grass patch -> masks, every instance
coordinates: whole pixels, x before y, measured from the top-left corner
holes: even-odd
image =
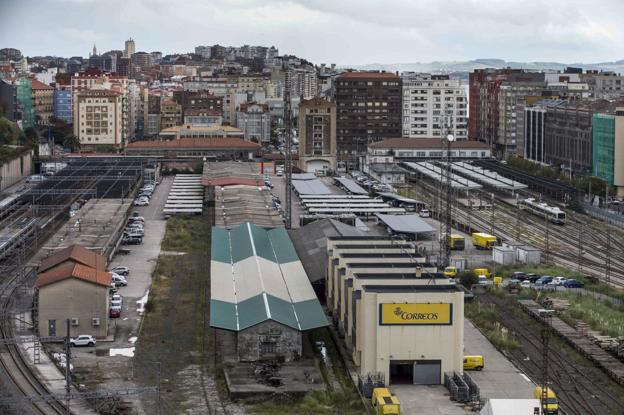
[[[592,329],[600,331],[604,335],[615,337],[624,336],[624,307],[618,306],[614,306],[611,302],[603,300],[597,300],[590,296],[583,296],[570,292],[547,292],[546,296],[566,299],[570,301],[570,307],[566,310],[560,313],[562,319],[573,326],[578,321],[582,321],[588,324]]]
[[[162,244],[162,250],[181,251],[198,251],[204,249],[210,249],[208,236],[210,229],[208,222],[200,217],[177,216],[170,218],[167,222],[167,229]]]
[[[497,321],[498,317],[494,311],[484,306],[480,303],[465,303],[465,314],[468,319],[480,329],[494,346],[500,350],[509,351],[515,350],[519,347],[519,343],[511,333],[509,333],[508,329],[502,325]]]
[[[183,256],[175,256],[163,255],[159,256],[152,278],[152,283],[141,332],[140,338],[136,345],[135,355],[136,379],[143,386],[153,386],[157,380],[153,362],[160,362],[162,371],[162,413],[185,413],[189,408],[189,397],[203,393],[200,380],[190,380],[187,369],[192,366],[199,367],[205,365],[208,352],[206,345],[210,344],[210,331],[205,329],[207,314],[206,294],[210,264],[210,226],[208,217],[171,218],[168,222],[162,250],[179,250],[187,253]],[[147,409],[152,410],[153,402],[144,400]],[[145,399],[152,399],[146,395]]]
[[[580,273],[572,269],[551,265],[509,265],[505,266],[497,266],[494,273],[508,279],[514,272],[518,271],[540,275],[561,276],[570,279],[570,278],[578,280],[584,283],[586,289],[596,292],[601,293],[616,299],[624,301],[624,291],[601,282],[597,282],[587,279],[586,275]]]

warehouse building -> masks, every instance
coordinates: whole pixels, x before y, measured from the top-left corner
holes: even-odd
[[[236,333],[236,345],[238,360],[244,362],[272,359],[288,362],[298,360],[302,355],[302,332],[316,328],[327,326],[328,322],[289,237],[284,228],[262,228],[249,222],[231,229],[213,228],[212,235],[210,325],[215,328]]]
[[[344,335],[347,346],[351,353],[361,378],[370,376],[382,378],[386,384],[441,384],[445,372],[463,372],[463,318],[464,312],[463,293],[451,280],[436,272],[410,244],[386,238],[346,237],[332,237],[327,242],[328,258],[326,279],[328,308],[331,312],[334,323]]]

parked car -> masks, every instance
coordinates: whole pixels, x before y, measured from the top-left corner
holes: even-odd
[[[422,217],[429,217],[431,216],[429,210],[425,209],[421,209],[419,213],[419,216]]]
[[[70,345],[73,346],[95,346],[96,344],[96,340],[93,336],[89,335],[79,335],[78,337],[71,339],[70,340]]]
[[[525,278],[526,279],[532,283],[534,283],[541,277],[536,274],[532,273],[526,273]]]
[[[124,237],[122,240],[122,245],[137,245],[142,243],[142,238],[140,237]]]
[[[531,282],[528,280],[524,280],[520,282],[520,287],[525,288],[531,288]]]
[[[121,294],[115,294],[111,296],[111,301],[117,301],[122,302],[123,300],[123,296],[122,298]]]
[[[144,223],[145,221],[144,217],[140,216],[134,216],[128,219],[128,223]]]
[[[121,309],[119,308],[110,308],[109,313],[109,317],[112,318],[117,318],[121,317]]]
[[[128,267],[124,266],[117,266],[112,268],[108,271],[118,274],[118,275],[127,276],[129,275],[130,270]]]
[[[537,285],[545,285],[549,283],[554,279],[552,278],[554,277],[545,275],[545,276],[540,277],[535,283]]]
[[[114,307],[120,307],[122,306],[122,302],[121,298],[117,298],[119,299],[111,300],[111,306]]]
[[[145,199],[146,198],[142,198],[134,201],[134,206],[145,206],[149,205],[149,200]]]
[[[117,287],[122,286],[126,286],[127,284],[127,280],[123,277],[119,275],[115,274],[113,274],[112,277],[112,281]]]
[[[561,285],[567,288],[583,288],[584,286],[584,284],[582,282],[575,279],[566,279]]]
[[[560,285],[567,280],[566,279],[566,278],[558,276],[557,277],[553,277],[553,278],[549,283],[549,284],[554,285]]]
[[[132,212],[131,218],[136,218],[140,217],[140,213],[137,211],[133,211],[135,212]]]
[[[512,276],[511,277],[512,279],[516,279],[522,281],[526,279],[526,273],[522,272],[513,272]]]
[[[135,229],[129,229],[124,231],[124,235],[127,237],[134,237],[143,238],[145,234],[145,233],[143,229],[139,229],[133,228]]]
[[[144,229],[144,225],[143,222],[137,221],[133,221],[128,223],[126,227],[127,228],[133,228],[140,229]]]

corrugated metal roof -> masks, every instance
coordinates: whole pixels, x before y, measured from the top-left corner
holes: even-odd
[[[284,228],[264,229],[248,222],[230,230],[214,227],[212,233],[211,290],[211,326],[236,331],[240,331],[270,319],[298,330],[306,330],[329,325],[290,239]]]
[[[350,193],[355,194],[364,195],[368,195],[368,192],[353,180],[348,178],[342,177],[335,177],[336,182],[337,181],[347,189]]]
[[[331,194],[332,192],[322,181],[318,179],[312,180],[293,180],[292,184],[296,192],[301,195],[306,194],[315,194],[320,195],[327,194]]]
[[[416,233],[433,232],[433,228],[418,216],[416,215],[391,215],[377,214],[377,216],[386,226],[390,227],[393,231],[401,233]]]

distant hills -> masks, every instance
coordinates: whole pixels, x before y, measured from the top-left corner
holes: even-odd
[[[404,63],[384,64],[375,63],[363,65],[352,66],[351,68],[361,70],[376,70],[397,71],[401,72],[406,71],[424,72],[445,73],[464,73],[471,72],[476,69],[491,68],[503,68],[507,67],[516,68],[521,68],[531,70],[563,70],[567,67],[580,67],[586,70],[595,70],[612,71],[620,73],[624,73],[624,60],[620,60],[613,62],[589,63],[571,63],[549,62],[524,62],[508,61],[501,59],[493,59],[482,58],[466,61],[443,61]]]

